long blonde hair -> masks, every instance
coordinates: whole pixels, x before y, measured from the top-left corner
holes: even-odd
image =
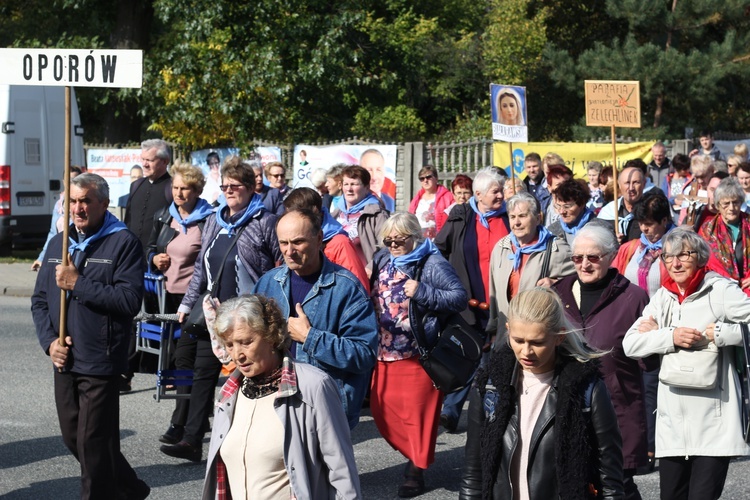
[[[562,301],[555,291],[549,288],[541,287],[536,287],[517,294],[510,302],[508,313],[508,322],[514,321],[541,324],[549,334],[564,335],[564,339],[558,347],[562,354],[573,358],[582,363],[601,357],[608,353],[591,348],[586,342],[580,330],[574,328],[565,315]]]

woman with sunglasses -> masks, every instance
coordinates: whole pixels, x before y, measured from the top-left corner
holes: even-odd
[[[421,188],[411,202],[408,212],[416,215],[422,228],[424,237],[433,239],[442,228],[448,217],[446,210],[454,201],[453,195],[446,187],[439,183],[437,169],[429,165],[422,168],[419,172],[418,177],[421,184]]]
[[[615,408],[622,437],[622,452],[625,499],[641,499],[640,493],[633,479],[637,469],[647,465],[647,425],[641,369],[637,361],[628,357],[623,353],[622,342],[626,332],[640,316],[649,299],[647,293],[610,266],[617,253],[617,239],[610,229],[591,224],[581,229],[577,234],[573,243],[571,259],[575,266],[576,274],[563,278],[552,286],[558,292],[564,305],[567,318],[575,328],[582,332],[591,347],[608,353],[601,358],[601,372]],[[666,198],[662,194],[667,211],[669,210]]]
[[[744,203],[744,191],[734,176],[721,180],[713,193],[714,205],[718,211],[717,216],[704,222],[697,233],[708,242],[714,257],[711,262],[711,269],[726,277],[735,281],[746,294],[750,295],[750,216],[741,210]]]
[[[630,327],[623,340],[624,354],[637,360],[658,353],[662,362],[658,392],[656,432],[656,456],[659,460],[661,500],[682,499],[718,499],[721,495],[731,457],[750,456],[750,447],[744,441],[740,414],[740,391],[736,369],[735,346],[742,345],[742,334],[738,323],[747,322],[750,315],[750,300],[735,283],[706,268],[712,250],[703,239],[689,228],[677,227],[664,237],[662,259],[669,275],[663,285],[651,299],[638,320]],[[717,361],[713,369],[702,374],[701,384],[668,376],[665,367],[669,356],[679,356],[680,373],[690,373],[690,359],[697,356],[704,360],[700,352],[716,352]],[[705,382],[713,378],[714,386]],[[703,361],[700,366],[712,366]]]
[[[185,320],[203,293],[207,291],[221,303],[229,299],[251,291],[256,281],[267,271],[273,268],[282,258],[275,230],[276,216],[266,211],[260,196],[255,191],[255,175],[251,166],[234,155],[226,159],[221,171],[222,183],[220,187],[225,196],[213,217],[209,217],[202,233],[200,253],[196,261],[194,274],[178,310],[181,323]],[[207,422],[212,410],[215,388],[223,365],[214,354],[209,335],[205,332],[194,336],[195,359],[192,390],[185,426],[173,434],[175,443],[161,446],[161,451],[169,456],[200,462],[202,455],[202,440],[207,428]],[[183,335],[191,333],[183,331]]]
[[[408,459],[404,473],[405,480],[398,489],[398,496],[404,498],[420,495],[425,489],[424,472],[434,460],[437,431],[443,394],[434,387],[431,380],[419,363],[420,352],[413,329],[413,325],[421,325],[428,348],[434,346],[440,331],[438,314],[457,313],[465,308],[468,297],[454,269],[442,256],[429,238],[424,238],[417,216],[409,213],[395,213],[384,223],[381,233],[384,247],[373,258],[373,281],[372,294],[379,321],[379,345],[376,364],[372,379],[370,406],[377,427],[388,443]],[[417,272],[421,272],[419,281],[415,280]]]

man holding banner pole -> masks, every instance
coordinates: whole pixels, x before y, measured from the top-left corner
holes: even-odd
[[[38,276],[32,300],[32,313],[40,344],[54,364],[54,394],[63,441],[81,465],[81,498],[115,498],[142,499],[148,496],[151,488],[139,479],[120,451],[119,406],[119,376],[126,371],[129,339],[133,318],[140,309],[143,293],[143,250],[136,236],[108,212],[109,190],[106,181],[96,174],[86,173],[75,178],[66,192],[73,218],[72,234],[66,243],[63,232],[52,238]],[[69,242],[70,262],[57,258]],[[64,335],[64,346],[59,340]]]

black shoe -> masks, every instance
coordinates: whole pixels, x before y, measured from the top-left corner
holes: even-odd
[[[173,445],[163,445],[160,447],[160,451],[165,454],[172,457],[188,460],[196,463],[201,461],[202,457],[202,446],[195,447],[183,440]]]
[[[132,389],[131,383],[132,379],[125,375],[121,375],[119,383],[119,392],[122,393],[126,392],[130,392]]]
[[[399,487],[398,492],[398,497],[403,498],[411,498],[420,495],[425,492],[425,487],[423,475],[423,469],[416,468],[411,461],[407,462],[404,474],[405,480]]]
[[[160,442],[167,444],[175,444],[182,440],[184,433],[184,426],[172,424],[168,429],[159,439]]]
[[[456,419],[453,418],[446,414],[440,414],[440,422],[441,426],[445,428],[450,434],[456,431],[458,423]]]
[[[137,482],[131,485],[127,489],[120,491],[118,496],[118,500],[143,500],[147,498],[150,494],[151,488],[143,481],[138,478]]]

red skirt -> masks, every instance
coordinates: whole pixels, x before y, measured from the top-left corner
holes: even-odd
[[[373,372],[370,400],[370,409],[378,429],[385,440],[419,468],[425,469],[434,462],[436,441],[443,394],[434,387],[431,380],[419,363],[416,356],[403,360],[388,362],[378,361]]]

